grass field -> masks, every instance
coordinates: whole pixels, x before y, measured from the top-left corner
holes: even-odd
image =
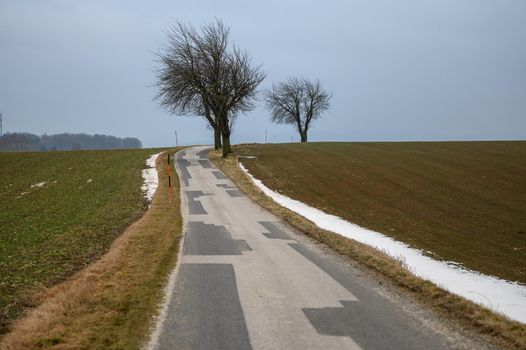
[[[444,143],[428,142],[416,143],[323,143],[237,146],[234,150],[240,155],[253,155],[258,159],[243,159],[243,164],[269,187],[332,214],[337,215],[359,225],[378,231],[431,253],[435,258],[454,261],[472,269],[510,280],[526,283],[526,175],[526,142],[450,142]]]
[[[34,303],[32,296],[35,292],[64,280],[103,254],[119,234],[129,225],[140,217],[146,208],[140,187],[142,183],[141,169],[145,168],[145,161],[148,156],[160,151],[149,149],[114,151],[81,151],[30,153],[0,153],[0,334],[6,332],[6,326],[26,308]]]
[[[158,159],[159,184],[151,205],[144,215],[125,230],[111,245],[104,255],[63,282],[39,293],[38,306],[29,310],[23,317],[12,324],[11,331],[0,340],[0,350],[24,349],[141,349],[147,340],[163,297],[168,275],[175,265],[182,235],[182,221],[180,209],[178,177],[172,178],[172,187],[168,188],[167,169],[167,156],[165,152]]]

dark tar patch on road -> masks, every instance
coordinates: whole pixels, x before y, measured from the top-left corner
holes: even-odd
[[[181,151],[177,153],[177,157],[176,162],[181,174],[181,178],[184,184],[184,186],[188,187],[189,185],[189,180],[191,177],[190,172],[189,174],[188,167],[189,167],[191,163],[187,160],[183,158],[185,151]]]
[[[242,192],[236,189],[227,189],[226,191],[229,196],[232,197],[242,197],[245,195]]]
[[[316,309],[312,308],[306,308],[302,310],[309,320],[320,334],[335,336],[351,336],[352,338],[354,332],[362,326],[356,321],[360,318],[353,315],[351,301],[340,301],[344,307],[329,307]]]
[[[227,179],[227,177],[220,171],[212,171],[213,175],[217,178],[215,179],[222,180]]]
[[[411,318],[406,317],[404,311],[388,300],[375,293],[356,282],[356,277],[352,272],[338,264],[332,264],[329,257],[315,254],[300,243],[292,243],[288,245],[319,267],[341,285],[357,297],[358,301],[340,301],[343,307],[331,307],[315,309],[309,308],[301,309],[319,334],[351,337],[362,349],[448,349],[447,345],[431,330],[424,327],[415,319],[408,323]]]
[[[371,314],[366,303],[359,301],[339,301],[344,307],[308,308],[302,309],[305,315],[316,329],[319,334],[334,336],[345,336],[350,337],[364,349],[419,349],[434,348],[436,341],[430,342],[430,338],[426,338],[417,331],[406,326],[402,323],[395,323],[400,320],[389,315],[385,321],[385,314],[380,312]]]
[[[234,189],[235,187],[228,184],[217,184],[216,186],[221,188],[228,189]]]
[[[207,159],[203,160],[204,159],[199,159],[198,161],[203,168],[213,168],[213,167],[212,163],[208,160]]]
[[[188,223],[188,233],[185,237],[184,250],[184,255],[242,255],[243,251],[249,251],[251,249],[245,240],[234,240],[231,235],[224,226],[209,224],[205,224],[204,222],[192,221]]]
[[[159,349],[252,349],[243,311],[240,302],[236,284],[235,273],[232,264],[181,264],[175,288],[178,298],[173,298],[169,308],[168,315],[159,339]]]
[[[190,215],[194,215],[207,214],[200,201],[194,200],[197,198],[204,195],[205,194],[201,191],[185,191],[187,198],[189,213]]]
[[[289,236],[277,223],[268,221],[259,221],[259,224],[263,226],[268,232],[263,232],[261,233],[270,239],[282,239],[287,240],[291,239]]]
[[[208,156],[209,149],[205,149],[203,150],[202,150],[198,152],[197,151],[197,155],[199,159],[203,159],[207,160],[209,159]]]

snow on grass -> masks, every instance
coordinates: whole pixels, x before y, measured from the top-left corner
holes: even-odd
[[[148,207],[150,207],[153,196],[158,186],[158,174],[156,168],[156,161],[158,157],[161,153],[157,153],[159,154],[154,154],[149,157],[146,161],[147,168],[142,171],[142,175],[144,180],[143,186],[140,188],[144,191],[144,196],[148,202]]]
[[[322,211],[269,189],[259,180],[253,177],[243,165],[239,163],[240,167],[252,180],[256,186],[280,205],[293,211],[311,221],[321,228],[330,231],[371,246],[402,262],[411,272],[420,277],[430,281],[452,293],[463,297],[519,322],[526,323],[526,286],[466,269],[453,262],[439,261],[425,255],[423,251],[416,249],[383,234],[364,228],[333,215],[327,214]]]
[[[41,188],[48,183],[46,182],[48,181],[45,181],[41,182],[30,185],[30,190],[21,192],[18,196],[15,196],[15,199],[18,199],[26,195],[31,193],[31,190],[37,188],[35,189]],[[12,184],[9,185],[5,187],[8,187],[12,185]]]
[[[47,182],[45,181],[31,185],[31,188],[40,188],[44,186]]]

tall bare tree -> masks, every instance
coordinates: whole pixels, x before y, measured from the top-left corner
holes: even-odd
[[[256,89],[266,76],[261,70],[261,66],[252,66],[251,59],[247,53],[236,48],[234,48],[225,60],[225,65],[219,69],[219,74],[214,73],[210,75],[218,80],[210,85],[209,98],[211,102],[210,106],[219,123],[222,135],[222,141],[223,157],[231,152],[230,137],[233,125],[237,116],[241,113],[247,112],[251,110],[255,107],[254,103],[257,95]]]
[[[235,119],[239,114],[253,109],[256,96],[256,89],[265,76],[260,66],[253,66],[249,54],[234,47],[230,48],[228,41],[230,28],[223,24],[219,19],[212,23],[202,27],[199,33],[193,26],[179,23],[169,32],[169,44],[164,53],[160,55],[162,67],[157,71],[159,91],[158,97],[161,101],[161,105],[176,113],[188,113],[204,115],[215,132],[216,147],[218,147],[218,132],[222,138],[222,147],[224,156],[231,152],[230,137]]]
[[[202,116],[208,121],[208,125],[214,130],[214,143],[215,149],[221,148],[221,132],[218,121],[212,113],[205,89],[199,62],[197,44],[201,39],[194,27],[180,23],[171,26],[167,34],[168,42],[163,52],[158,53],[160,67],[156,70],[158,93],[156,97],[160,101],[160,105],[174,114],[179,115]],[[217,40],[219,50],[226,51],[228,32],[225,32],[223,40]]]
[[[309,129],[312,121],[321,117],[322,113],[329,109],[332,95],[324,90],[319,81],[313,82],[303,78],[301,79],[292,77],[286,81],[275,85],[265,93],[265,100],[267,108],[271,113],[271,120],[280,124],[293,124],[300,135],[301,142],[307,142]]]

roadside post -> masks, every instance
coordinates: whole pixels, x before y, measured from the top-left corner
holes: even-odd
[[[168,185],[170,189],[171,187],[171,166],[170,155],[168,152],[167,156],[167,160],[168,168],[167,166],[168,178]]]

